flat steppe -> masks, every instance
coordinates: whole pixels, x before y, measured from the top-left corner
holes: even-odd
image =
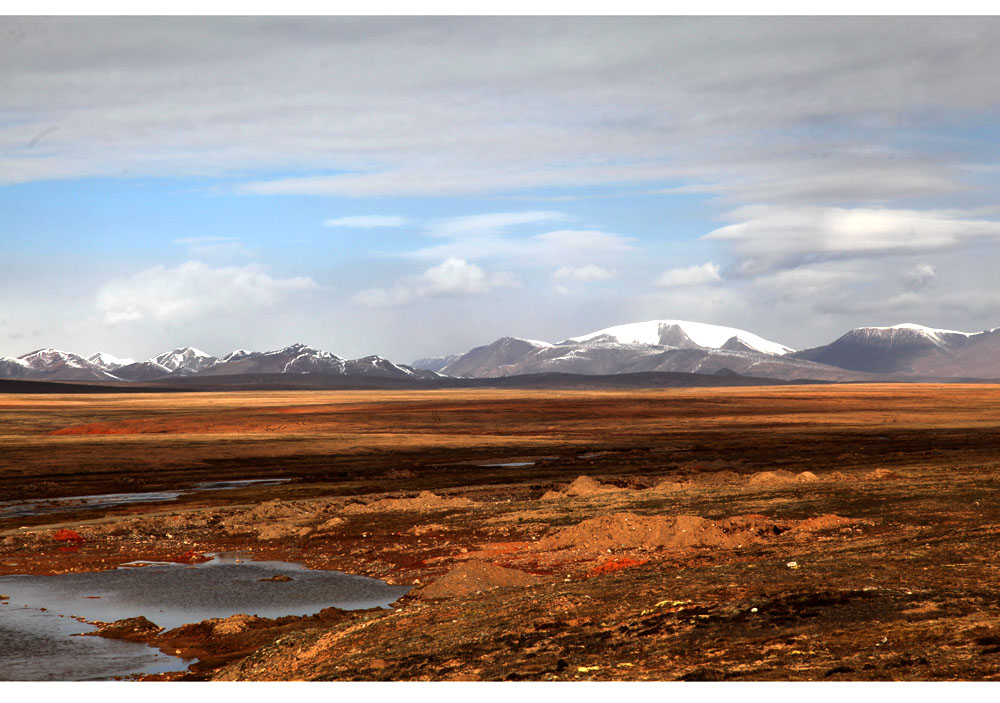
[[[389,611],[327,611],[310,618],[258,619],[249,614],[158,633],[122,625],[105,630],[198,658],[192,669],[162,678],[278,680],[913,680],[994,679],[1000,672],[1000,386],[888,384],[609,391],[480,390],[56,395],[0,395],[0,501],[186,489],[206,480],[287,479],[283,484],[186,493],[176,500],[0,519],[0,573],[54,573],[103,569],[138,559],[176,559],[221,550],[374,576],[414,588]],[[77,532],[83,542],[54,539],[63,527]]]

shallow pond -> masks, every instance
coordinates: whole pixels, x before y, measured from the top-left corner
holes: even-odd
[[[175,500],[181,496],[202,491],[231,490],[245,487],[275,485],[288,482],[292,479],[249,479],[243,480],[201,482],[188,489],[165,491],[101,494],[44,499],[25,499],[0,502],[0,519],[5,518],[22,517],[80,510],[96,510],[132,504]]]
[[[330,571],[312,570],[286,562],[255,562],[230,553],[198,565],[162,564],[123,567],[110,571],[50,576],[0,576],[0,592],[11,599],[0,606],[0,680],[87,680],[185,669],[187,664],[144,645],[96,637],[72,637],[68,635],[94,629],[69,617],[106,622],[141,615],[166,629],[210,618],[221,618],[240,613],[272,618],[288,615],[309,615],[331,606],[346,609],[385,607],[409,591],[409,586],[391,586],[379,580]],[[291,577],[291,581],[261,581],[279,575]]]

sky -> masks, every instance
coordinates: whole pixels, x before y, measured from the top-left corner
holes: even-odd
[[[555,342],[617,324],[653,319],[681,319],[738,327],[799,349],[827,343],[852,327],[910,322],[971,332],[1000,327],[1000,17],[28,17],[0,16],[0,355],[17,356],[42,347],[143,359],[185,344],[219,356],[238,348],[269,350],[301,342],[350,358],[376,353],[398,362],[459,352],[507,335]]]

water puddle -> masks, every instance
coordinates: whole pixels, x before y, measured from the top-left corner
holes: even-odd
[[[70,618],[28,607],[0,604],[0,681],[93,681],[108,680],[129,675],[149,674],[185,670],[189,662],[167,655],[143,644],[99,637],[79,637],[75,635],[96,629]]]
[[[229,490],[253,486],[275,485],[288,482],[292,479],[251,479],[247,480],[219,481],[198,483],[189,489],[133,493],[117,493],[46,499],[27,499],[0,502],[0,519],[50,514],[81,510],[97,510],[133,504],[177,500],[180,496],[202,491]]]
[[[195,565],[157,563],[126,566],[110,571],[50,576],[0,576],[0,592],[11,599],[0,605],[0,681],[91,680],[186,669],[186,663],[144,645],[97,637],[69,637],[93,628],[73,620],[71,616],[106,622],[141,615],[166,629],[211,618],[222,618],[241,613],[271,618],[293,615],[310,615],[330,606],[346,609],[385,607],[409,591],[409,586],[393,586],[375,579],[330,571],[310,570],[292,563],[248,561],[235,554],[220,554],[215,560]],[[271,580],[278,575],[291,580]]]
[[[511,457],[505,461],[502,457],[484,462],[475,465],[483,468],[519,468],[535,466],[537,464],[556,460],[560,458],[557,454],[552,456],[520,457]]]
[[[537,462],[531,461],[527,462],[512,462],[502,463],[480,464],[477,466],[487,468],[498,468],[509,467],[509,468],[534,466]]]

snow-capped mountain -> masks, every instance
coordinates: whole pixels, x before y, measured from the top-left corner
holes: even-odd
[[[181,347],[160,354],[146,361],[130,363],[110,370],[113,374],[121,380],[134,381],[148,381],[172,375],[184,376],[196,374],[211,368],[219,362],[217,358],[193,347]]]
[[[790,347],[770,341],[744,330],[722,326],[678,320],[653,320],[615,326],[566,340],[563,344],[574,342],[581,344],[604,337],[619,343],[682,348],[729,349],[735,351],[753,351],[771,354],[782,355],[795,351]]]
[[[115,377],[101,367],[76,354],[49,348],[32,351],[17,358],[26,366],[26,374],[21,378],[29,378],[41,380],[77,380],[82,381],[105,380],[116,380]]]
[[[242,349],[231,352],[204,372],[214,375],[229,375],[251,373],[342,373],[344,359],[334,354],[318,350],[301,343],[297,343],[279,350],[263,352],[253,352]]]
[[[116,369],[112,372],[119,380],[134,381],[147,381],[168,376],[174,373],[169,369],[151,360],[140,362],[135,362]]]
[[[0,358],[0,378],[26,378],[30,376],[32,372],[32,368],[28,363],[13,357],[4,356]]]
[[[55,349],[39,349],[17,358],[0,357],[0,378],[73,381],[153,381],[181,377],[244,376],[253,377],[276,374],[299,374],[396,379],[435,379],[443,376],[492,378],[541,373],[600,375],[647,372],[728,373],[785,380],[804,379],[834,381],[875,380],[886,377],[1000,379],[1000,328],[974,333],[928,327],[912,323],[853,329],[829,344],[800,351],[740,329],[678,320],[656,320],[615,326],[553,343],[507,336],[461,354],[417,360],[412,366],[397,364],[377,355],[351,360],[299,343],[277,350],[261,352],[239,349],[218,358],[192,347],[180,347],[138,363],[100,351],[88,358]],[[240,383],[256,381],[237,378]]]
[[[548,343],[511,337],[503,337],[488,345],[475,348],[461,355],[453,355],[453,360],[436,370],[440,373],[453,376],[487,377],[513,375],[504,370],[514,367],[533,354],[554,347]],[[427,368],[414,361],[414,368]]]
[[[175,377],[252,374],[320,374],[359,377],[402,378],[437,378],[440,374],[396,364],[379,356],[371,356],[354,360],[346,360],[334,354],[300,344],[295,344],[279,350],[264,352],[256,352],[240,349],[218,358],[192,347],[181,347],[140,362],[119,358],[106,353],[95,354],[88,360],[74,354],[48,349],[38,350],[18,358],[0,357],[0,378],[94,381],[152,381]]]
[[[180,347],[147,360],[167,369],[172,373],[189,375],[198,373],[214,365],[218,362],[217,358],[193,347]]]
[[[203,371],[199,375],[271,374],[304,374],[308,373],[317,374],[395,378],[433,377],[438,375],[425,371],[418,372],[409,367],[395,364],[379,356],[371,356],[354,360],[347,360],[333,354],[298,343],[279,350],[264,352],[234,351]]]
[[[123,366],[135,363],[135,360],[130,358],[119,358],[104,352],[98,352],[88,357],[86,360],[107,371],[112,371]]]
[[[344,375],[391,378],[431,378],[440,377],[440,375],[426,370],[418,370],[406,365],[398,365],[377,355],[344,362]]]
[[[1000,378],[1000,335],[997,330],[972,333],[932,328],[912,323],[882,327],[864,327],[853,329],[829,344],[793,353],[791,357],[818,362],[858,371],[924,376]]]
[[[845,380],[864,377],[859,374],[806,361],[789,359],[790,348],[741,329],[676,320],[653,320],[611,327],[565,340],[557,344],[507,337],[470,351],[442,364],[432,359],[436,371],[453,376],[493,377],[552,372],[598,375],[641,372],[734,373],[783,379],[806,378],[821,380]]]

